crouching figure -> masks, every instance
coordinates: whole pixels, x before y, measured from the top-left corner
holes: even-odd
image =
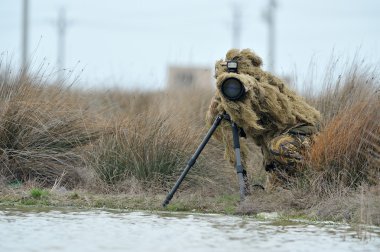
[[[295,92],[288,89],[283,81],[270,73],[261,69],[262,59],[249,49],[239,50],[233,49],[227,52],[225,60],[220,60],[215,63],[216,92],[212,100],[206,118],[207,125],[212,124],[216,116],[225,112],[230,115],[232,121],[236,123],[240,129],[241,155],[243,167],[247,167],[247,160],[249,153],[246,138],[251,138],[261,148],[264,159],[264,167],[269,176],[269,183],[266,187],[286,186],[290,178],[296,175],[304,157],[304,153],[311,145],[313,136],[318,132],[318,125],[320,121],[320,113]],[[235,159],[231,130],[228,122],[223,121],[213,136],[225,145],[225,158],[234,165]]]

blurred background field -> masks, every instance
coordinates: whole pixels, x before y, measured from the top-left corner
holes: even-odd
[[[165,0],[161,1],[147,0],[139,2],[127,0],[114,0],[110,3],[99,0],[15,0],[3,0],[0,5],[0,52],[12,59],[14,65],[21,66],[25,60],[30,62],[32,71],[37,70],[42,62],[49,66],[55,77],[67,77],[72,72],[72,77],[79,76],[79,85],[87,88],[119,86],[123,88],[149,90],[165,88],[169,77],[169,68],[176,67],[208,69],[212,72],[216,60],[221,59],[230,48],[250,48],[263,58],[264,68],[284,77],[295,79],[299,89],[307,78],[313,79],[315,85],[321,85],[325,68],[330,61],[332,50],[338,58],[348,56],[353,58],[359,49],[367,63],[378,64],[380,55],[378,26],[380,25],[380,4],[375,0],[340,0],[332,1],[324,0],[308,2],[300,0],[215,0],[205,1],[199,0],[187,1]],[[202,85],[210,85],[211,79]]]

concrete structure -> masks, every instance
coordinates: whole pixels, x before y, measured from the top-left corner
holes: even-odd
[[[167,73],[167,88],[171,89],[186,88],[198,88],[211,89],[213,85],[212,84],[212,72],[210,68],[203,67],[183,66],[169,66]]]

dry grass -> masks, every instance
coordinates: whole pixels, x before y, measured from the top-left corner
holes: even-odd
[[[169,118],[159,115],[143,113],[132,118],[125,118],[120,122],[115,120],[109,127],[105,128],[100,138],[92,147],[89,152],[91,154],[89,167],[95,170],[102,180],[109,184],[114,184],[129,177],[133,177],[143,182],[160,180],[162,176],[167,177],[171,175],[180,167],[184,165],[184,160],[189,156],[189,143],[192,140],[188,129],[177,130],[168,123]]]
[[[337,186],[350,187],[355,187],[363,183],[371,185],[375,185],[379,183],[380,173],[380,168],[378,160],[380,141],[379,137],[380,131],[380,113],[380,104],[377,97],[373,96],[366,101],[361,101],[354,104],[350,107],[343,110],[329,122],[317,138],[310,155],[310,165],[317,174],[317,179],[313,182],[321,189],[329,189]]]
[[[204,122],[204,116],[208,107],[208,102],[211,96],[211,92],[203,92],[199,90],[190,90],[149,93],[129,92],[120,90],[106,92],[106,95],[99,93],[95,94],[99,101],[97,105],[104,114],[99,125],[104,125],[99,139],[90,146],[88,160],[88,167],[96,173],[98,178],[106,184],[107,190],[128,191],[129,185],[124,182],[134,178],[141,183],[146,190],[163,192],[171,187],[197,147],[205,133]],[[223,152],[222,148],[211,141],[188,176],[180,190],[194,191],[198,190],[213,194],[230,183],[229,175],[220,176],[234,171],[222,159]]]
[[[81,91],[59,85],[45,83],[40,77],[13,75],[5,66],[0,75],[0,188],[13,183],[31,183],[51,187],[81,187],[93,192],[116,192],[162,194],[171,187],[206,132],[204,119],[213,91],[189,90],[145,92],[118,90]],[[279,211],[301,211],[310,216],[361,221],[378,224],[379,192],[380,106],[379,78],[374,68],[352,64],[347,72],[337,77],[334,69],[327,70],[324,86],[321,92],[308,96],[309,101],[322,112],[324,118],[320,134],[317,138],[308,159],[304,175],[296,179],[292,189],[272,192],[256,192],[239,208],[240,212]],[[181,197],[194,194],[213,197],[228,194],[237,194],[237,181],[235,171],[223,158],[224,146],[211,140],[179,190]],[[262,167],[260,150],[252,144],[253,152],[247,168],[250,182],[264,184],[266,175]]]
[[[95,133],[89,129],[86,123],[85,111],[70,103],[70,93],[64,87],[56,86],[47,86],[40,83],[35,83],[31,77],[13,76],[8,72],[3,72],[0,79],[0,168],[1,175],[9,181],[23,181],[34,180],[38,181],[43,185],[53,185],[59,178],[64,185],[71,187],[77,184],[81,179],[80,168],[84,166],[84,161],[80,154],[79,148],[85,145],[94,137]]]
[[[380,175],[379,157],[380,153],[380,86],[377,69],[370,66],[360,65],[355,61],[346,67],[345,73],[338,75],[336,65],[332,64],[326,73],[322,92],[311,99],[316,107],[323,113],[324,119],[320,134],[316,137],[314,145],[310,153],[307,172],[310,185],[315,193],[326,195],[349,189],[354,189],[361,185],[379,185]]]

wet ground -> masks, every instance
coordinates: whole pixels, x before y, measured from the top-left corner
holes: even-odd
[[[0,209],[0,251],[89,251],[93,252],[102,251],[226,251],[293,251],[380,251],[380,228],[374,227],[358,228],[343,224],[329,223],[308,223],[303,221],[263,220],[248,217],[187,213],[107,211],[103,210],[53,209],[45,210],[33,208],[4,208]]]

